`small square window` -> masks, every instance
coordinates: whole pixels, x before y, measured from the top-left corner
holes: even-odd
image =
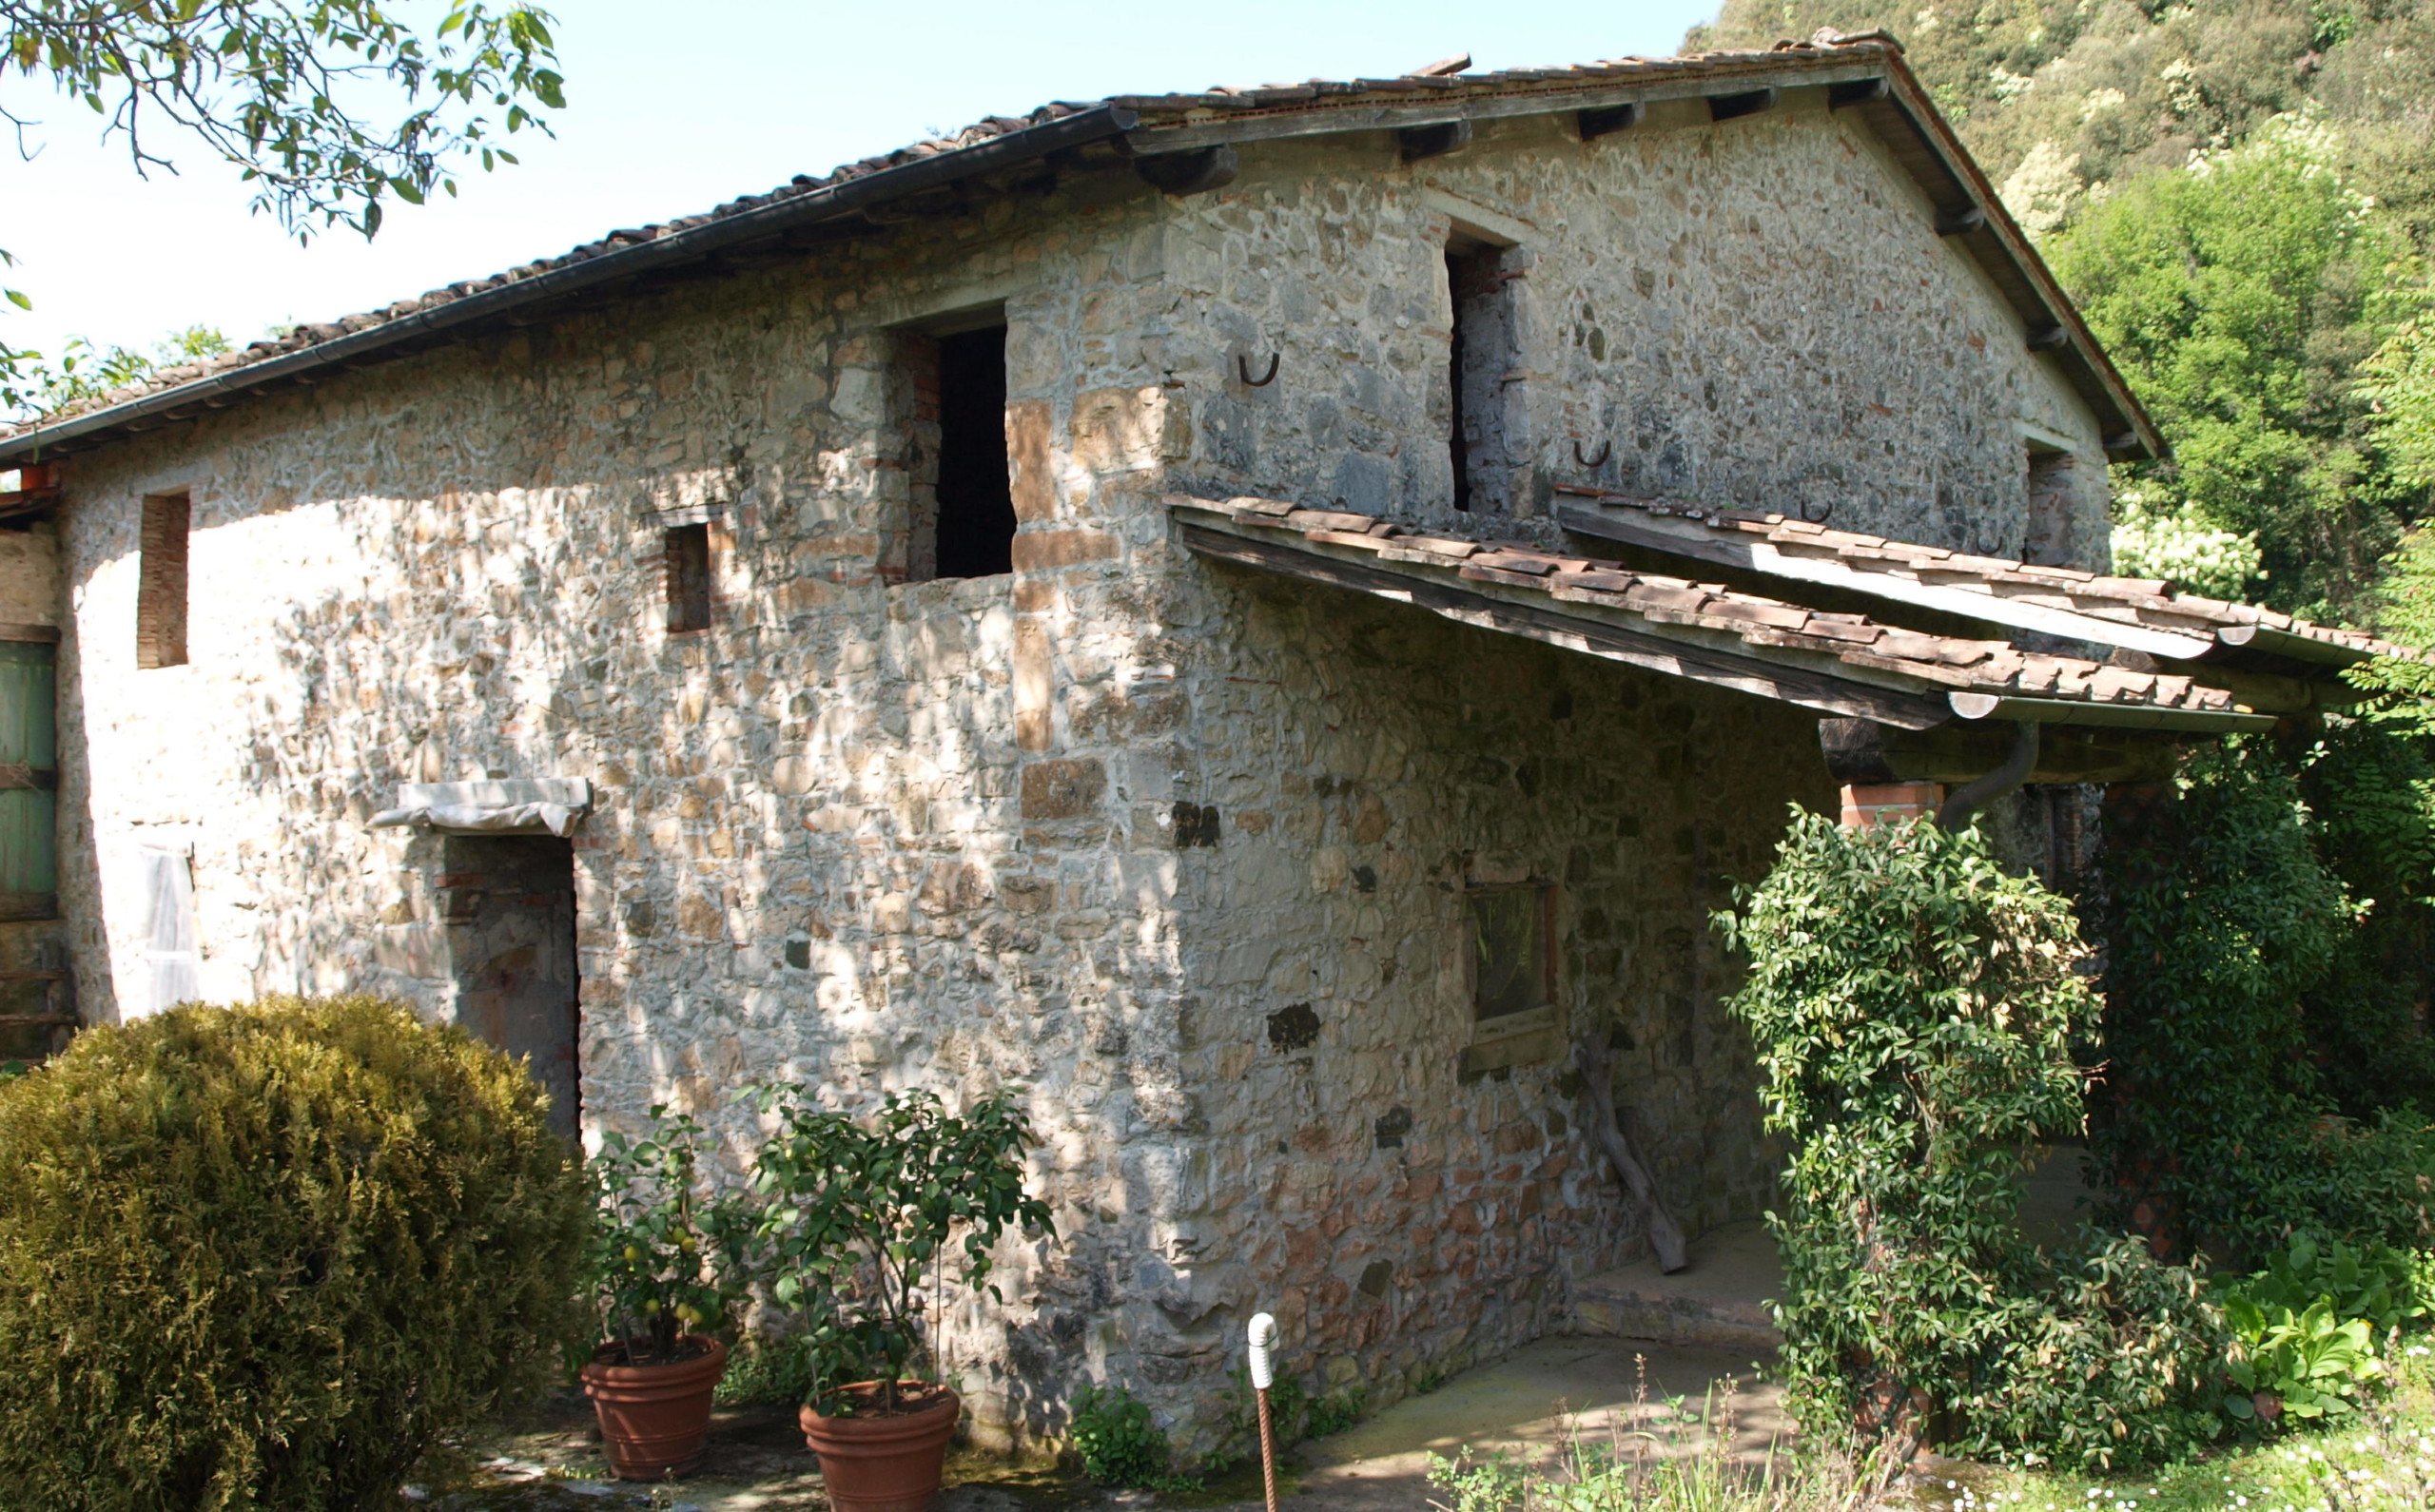
[[[668,615],[667,628],[671,633],[704,630],[710,628],[711,608],[711,558],[708,525],[702,522],[671,527],[664,533],[665,578]]]
[[[1471,941],[1472,1001],[1476,1019],[1485,1023],[1549,1006],[1555,997],[1551,888],[1541,884],[1473,889],[1468,895]]]

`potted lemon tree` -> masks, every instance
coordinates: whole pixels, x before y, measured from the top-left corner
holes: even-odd
[[[622,1480],[661,1480],[698,1460],[706,1442],[713,1394],[730,1356],[720,1333],[745,1294],[754,1218],[743,1192],[705,1193],[701,1189],[697,1153],[704,1133],[692,1118],[653,1106],[651,1132],[641,1139],[610,1133],[591,1164],[599,1194],[587,1261],[602,1340],[579,1373],[586,1394],[594,1400],[612,1470]]]
[[[799,1417],[809,1446],[818,1453],[833,1512],[922,1512],[940,1489],[945,1453],[961,1417],[961,1398],[940,1376],[934,1340],[920,1323],[922,1291],[941,1279],[993,1295],[991,1248],[1008,1229],[1053,1235],[1048,1207],[1024,1189],[1023,1156],[1035,1141],[1024,1115],[1003,1092],[957,1115],[928,1091],[890,1094],[863,1119],[808,1105],[796,1088],[764,1087],[755,1091],[762,1112],[777,1125],[759,1153],[752,1182],[761,1201],[757,1238],[769,1296],[791,1316],[790,1346],[801,1350],[809,1391]]]

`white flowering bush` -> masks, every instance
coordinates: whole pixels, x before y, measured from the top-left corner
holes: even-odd
[[[2250,582],[2265,577],[2261,548],[2254,533],[2241,533],[2215,528],[2184,514],[2150,509],[2142,494],[2128,491],[2116,498],[2116,519],[2112,537],[2114,572],[2127,577],[2164,579],[2188,591],[2214,599],[2241,599]]]

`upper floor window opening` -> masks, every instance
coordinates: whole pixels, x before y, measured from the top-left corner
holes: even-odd
[[[1514,464],[1509,431],[1508,383],[1519,360],[1507,248],[1457,230],[1448,242],[1445,259],[1451,317],[1448,377],[1451,401],[1449,442],[1453,508],[1460,513],[1509,514]]]
[[[188,567],[191,517],[189,494],[182,493],[146,496],[142,503],[139,549],[136,624],[136,665],[143,669],[187,665]]]
[[[898,335],[898,388],[906,441],[908,515],[904,575],[907,581],[987,576],[1011,572],[1016,518],[1012,498],[1005,420],[1007,390],[1006,324],[998,321],[948,331],[908,330]]]
[[[706,521],[671,526],[663,532],[664,582],[667,604],[667,630],[671,634],[705,630],[711,627],[712,603],[710,529]]]
[[[2027,442],[2027,525],[2022,557],[2035,565],[2075,566],[2076,543],[2074,527],[2076,459],[2073,454],[2034,440]]]

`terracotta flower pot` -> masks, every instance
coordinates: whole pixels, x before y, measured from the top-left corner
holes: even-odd
[[[926,1512],[941,1488],[945,1455],[960,1417],[961,1397],[945,1386],[925,1386],[932,1400],[913,1410],[893,1415],[823,1416],[806,1405],[798,1416],[808,1444],[818,1454],[831,1512]],[[877,1393],[877,1383],[863,1383],[844,1389],[858,1400]]]
[[[714,1390],[728,1363],[729,1351],[720,1341],[687,1335],[683,1341],[706,1346],[706,1353],[670,1363],[638,1365],[610,1363],[623,1347],[604,1344],[579,1372],[585,1393],[594,1400],[612,1472],[620,1480],[659,1481],[699,1459],[707,1437]]]

